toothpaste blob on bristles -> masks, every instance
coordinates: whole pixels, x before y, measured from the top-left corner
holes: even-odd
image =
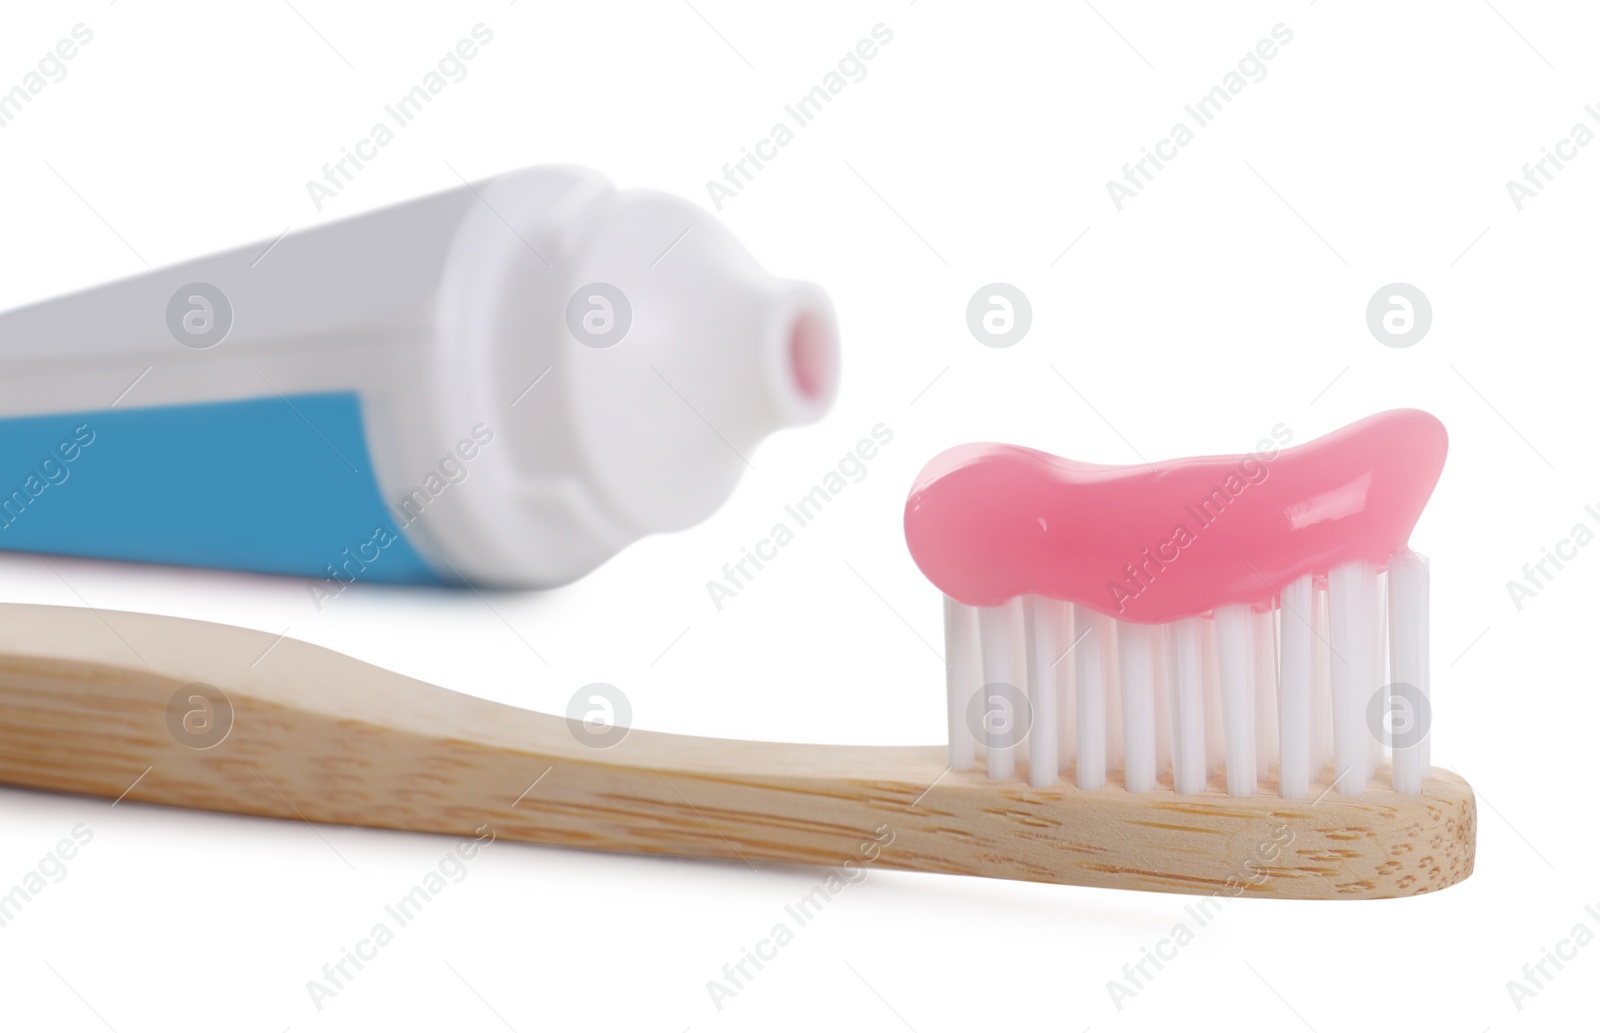
[[[1389,679],[1427,705],[1427,565],[1407,541],[1440,475],[1448,447],[1445,427],[1425,411],[1405,409],[1374,415],[1307,444],[1280,449],[1285,432],[1248,453],[1122,466],[1089,465],[1014,445],[983,443],[951,448],[927,464],[912,488],[904,514],[907,544],[918,567],[945,594],[952,766],[972,767],[982,746],[991,777],[1009,777],[1015,760],[1027,755],[1032,784],[1045,785],[1071,770],[1080,788],[1098,788],[1121,764],[1127,789],[1150,790],[1170,769],[1177,792],[1199,793],[1220,764],[1232,796],[1255,793],[1258,779],[1278,776],[1281,795],[1301,797],[1327,767],[1340,792],[1362,792],[1392,747],[1396,790],[1416,793],[1427,770],[1428,744],[1368,730],[1367,702]],[[998,686],[1015,694],[1026,719],[1026,742],[995,739],[987,723],[969,721],[967,703],[976,692]]]
[[[1307,444],[1280,450],[1265,448],[1240,456],[1213,456],[1125,466],[1092,465],[1009,444],[969,444],[946,450],[922,469],[905,507],[905,532],[911,552],[922,572],[947,595],[971,606],[993,606],[1028,593],[1078,603],[1125,622],[1161,623],[1204,614],[1230,602],[1265,606],[1297,576],[1360,560],[1382,566],[1404,546],[1439,477],[1447,450],[1447,434],[1440,421],[1420,410],[1397,410],[1374,415]]]

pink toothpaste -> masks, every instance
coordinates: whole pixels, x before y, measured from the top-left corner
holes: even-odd
[[[1035,594],[1084,605],[1125,622],[1164,623],[1233,603],[1266,605],[1297,577],[1359,560],[1382,566],[1403,548],[1440,475],[1447,449],[1447,433],[1436,417],[1405,408],[1374,415],[1305,445],[1241,455],[1168,460],[1148,465],[1107,466],[1082,463],[1011,444],[964,444],[941,453],[921,471],[905,507],[905,530],[910,551],[924,575],[949,596],[971,606],[994,606],[1021,595]]]
[[[1169,782],[1179,794],[1204,793],[1219,776],[1230,796],[1254,795],[1262,783],[1285,798],[1304,799],[1322,782],[1346,795],[1364,794],[1374,780],[1404,794],[1421,793],[1429,770],[1429,572],[1426,558],[1410,550],[1409,537],[1441,474],[1449,443],[1442,423],[1424,411],[1401,409],[1374,415],[1307,444],[1285,448],[1290,435],[1280,428],[1248,454],[1114,467],[1077,462],[1016,445],[980,443],[949,448],[922,469],[903,511],[907,544],[918,567],[944,594],[950,765],[958,771],[984,766],[990,778],[1009,779],[1020,762],[1036,788],[1070,777],[1080,790],[1102,789],[1119,775],[1124,789],[1145,793]],[[1384,716],[1398,700],[1413,712],[1412,730],[1396,731]]]

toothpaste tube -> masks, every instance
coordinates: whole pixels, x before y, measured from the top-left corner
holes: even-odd
[[[552,166],[523,171],[0,314],[0,548],[257,571],[333,580],[550,587],[581,577],[638,537],[695,525],[731,494],[756,443],[775,429],[815,421],[831,406],[837,379],[837,333],[830,302],[816,286],[769,277],[712,216],[672,196],[617,189],[590,171]]]

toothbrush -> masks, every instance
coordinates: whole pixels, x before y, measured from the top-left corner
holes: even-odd
[[[0,548],[304,576],[318,608],[352,582],[460,583],[537,589],[575,580],[642,535],[686,528],[710,515],[732,492],[756,443],[777,428],[816,421],[830,408],[838,379],[837,333],[831,304],[815,285],[770,277],[709,212],[674,197],[641,190],[619,191],[592,171],[551,166],[522,170],[0,314],[0,470]]]
[[[1147,792],[1128,791],[1125,782],[1150,757],[1149,722],[1136,703],[1123,722],[1125,776],[1107,762],[1083,787],[1058,777],[1069,749],[1031,785],[1017,777],[966,770],[980,750],[954,718],[949,746],[871,748],[720,740],[633,730],[602,750],[562,719],[461,695],[307,644],[261,632],[162,616],[25,605],[0,605],[0,783],[110,798],[303,821],[478,836],[607,851],[906,870],[1229,897],[1340,899],[1394,897],[1443,888],[1468,877],[1473,867],[1476,813],[1473,792],[1456,774],[1423,766],[1417,792],[1398,792],[1386,778],[1319,786],[1327,768],[1309,767],[1307,795],[1292,799],[1268,789],[1239,796],[1208,780],[1175,793],[1161,774]],[[1030,570],[1068,587],[1075,561],[1097,556],[1087,524],[1034,556],[1019,555],[1037,521],[1068,516],[1084,480],[1143,495],[1142,473],[1064,464],[1024,450],[984,448],[947,454],[926,470],[908,504],[907,534],[922,569],[971,602],[952,602],[952,688],[958,699],[976,690],[973,659],[1021,681],[1029,643],[1042,659],[1066,636],[1066,623],[1038,624],[1037,614],[1066,610],[1005,596],[1048,584],[1009,577]],[[1303,564],[1373,561],[1361,546],[1288,558],[1320,518],[1361,534],[1370,546],[1407,532],[1443,460],[1443,433],[1422,414],[1389,414],[1280,457],[1259,498],[1302,521],[1268,576],[1300,584]],[[1211,705],[1197,679],[1197,641],[1215,621],[1184,617],[1160,633],[1179,663],[1128,648],[1120,665],[1122,698],[1138,700],[1152,683],[1175,702],[1170,741],[1179,753],[1206,741],[1190,707]],[[1263,604],[1279,597],[1228,579],[1220,524],[1216,554],[1194,551],[1194,592],[1213,581],[1217,606]],[[1078,683],[1089,729],[1076,755],[1103,762],[1111,755],[1102,696]],[[1389,595],[1424,625],[1400,623],[1395,664],[1425,640],[1425,605],[1398,583]],[[1229,673],[1253,655],[1230,638],[1256,621],[1236,618],[1216,644]],[[1342,581],[1329,579],[1342,651],[1374,627],[1345,628]],[[1285,713],[1299,713],[1305,688],[1284,674]],[[1216,459],[1159,467],[1183,483],[1185,468],[1211,473]],[[1143,591],[1139,617],[1161,621],[1171,614]],[[1135,622],[1084,618],[1108,639]],[[1421,469],[1396,492],[1394,456]],[[1350,481],[1343,451],[1357,451],[1364,471]],[[1117,665],[1083,665],[1108,687]],[[1291,750],[1307,719],[1296,716],[1283,740]],[[1366,482],[1365,509],[1340,491]],[[1223,730],[1231,736],[1249,723],[1234,709]],[[1017,757],[1031,740],[988,750]],[[1131,633],[1118,643],[1149,643],[1156,633]],[[1108,643],[1095,643],[1097,661],[1118,656]],[[942,567],[964,549],[973,566]],[[1206,597],[1173,590],[1187,609]],[[958,490],[989,487],[989,498]],[[1197,769],[1216,769],[1208,752]]]

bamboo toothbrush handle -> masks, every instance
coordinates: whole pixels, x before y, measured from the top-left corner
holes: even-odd
[[[153,615],[25,605],[0,605],[0,783],[283,819],[475,836],[487,825],[498,838],[570,847],[764,861],[883,867],[1147,890],[1293,898],[1389,897],[1442,888],[1468,876],[1474,863],[1475,807],[1471,790],[1457,775],[1437,769],[1417,798],[1375,788],[1363,796],[1287,802],[1274,796],[1131,794],[1118,787],[1082,793],[1065,782],[1044,790],[946,770],[943,747],[849,747],[742,742],[634,731],[606,750],[582,742],[564,720],[451,692],[309,644],[246,629]]]

